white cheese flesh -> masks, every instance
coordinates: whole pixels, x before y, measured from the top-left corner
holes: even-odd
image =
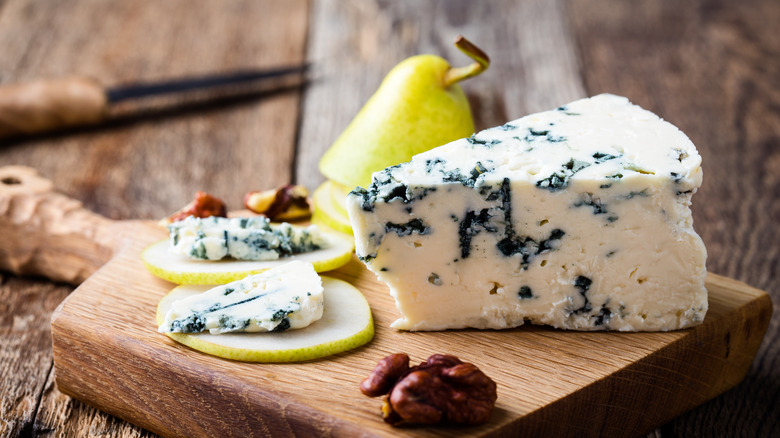
[[[159,332],[186,333],[195,333],[208,331],[212,334],[235,332],[261,332],[280,331],[305,327],[322,317],[324,304],[321,280],[310,263],[294,261],[276,268],[230,283],[216,287],[200,294],[188,297],[174,302],[165,317],[165,321],[159,328]]]
[[[220,217],[198,218],[191,216],[183,220],[169,225],[171,248],[172,253],[200,260],[219,260],[227,258],[258,261],[275,260],[285,256],[312,251],[323,248],[324,242],[317,226],[298,227],[285,223],[272,226],[266,218],[261,216],[246,218],[224,218]]]
[[[376,173],[368,190],[357,188],[347,198],[347,208],[356,239],[356,253],[389,289],[402,316],[392,326],[403,330],[438,330],[470,327],[497,329],[515,327],[527,322],[574,330],[658,331],[678,329],[700,324],[709,306],[704,285],[706,249],[693,227],[689,201],[702,182],[701,159],[692,142],[675,127],[617,95],[601,95],[571,103],[555,110],[531,115],[415,156],[411,161]]]

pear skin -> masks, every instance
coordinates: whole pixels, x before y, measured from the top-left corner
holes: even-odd
[[[474,125],[468,101],[460,86],[456,83],[446,86],[445,76],[450,69],[450,64],[441,57],[433,55],[419,55],[404,60],[390,71],[378,89],[318,163],[320,170],[325,177],[347,187],[366,186],[370,185],[372,173],[409,160],[412,156],[457,139],[469,136],[474,132]]]
[[[345,204],[348,191],[341,186],[330,180],[328,180],[323,183],[314,191],[312,201],[314,206],[311,222],[317,225],[321,228],[329,228],[335,231],[352,235],[352,230],[346,210]]]

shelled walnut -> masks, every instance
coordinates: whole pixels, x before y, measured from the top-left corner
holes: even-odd
[[[361,391],[366,395],[373,397],[388,394],[383,403],[382,411],[384,420],[392,425],[411,424],[430,424],[444,422],[472,425],[488,422],[497,398],[496,384],[473,364],[464,363],[454,356],[438,354],[433,355],[416,367],[409,367],[409,355],[398,353],[386,357],[380,361],[372,372],[361,384]]]

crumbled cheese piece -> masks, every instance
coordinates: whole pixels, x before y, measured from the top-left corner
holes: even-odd
[[[323,247],[324,242],[316,225],[299,227],[284,223],[272,226],[266,217],[234,218],[224,218],[220,217],[198,218],[191,216],[184,220],[169,225],[171,247],[173,253],[201,260],[220,260],[228,257],[239,260],[273,260],[294,254],[313,251]]]

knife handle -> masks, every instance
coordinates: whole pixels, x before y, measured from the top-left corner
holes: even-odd
[[[42,177],[33,169],[21,166],[0,167],[0,270],[22,275],[40,275],[55,281],[79,284],[109,260],[121,242],[120,222],[103,217],[84,208],[81,202],[56,192],[51,181]]]
[[[96,81],[89,78],[71,77],[54,80],[41,80],[25,83],[8,85],[0,87],[0,138],[14,137],[20,135],[35,134],[67,127],[95,124],[103,120],[107,111],[108,103],[105,89]]]

